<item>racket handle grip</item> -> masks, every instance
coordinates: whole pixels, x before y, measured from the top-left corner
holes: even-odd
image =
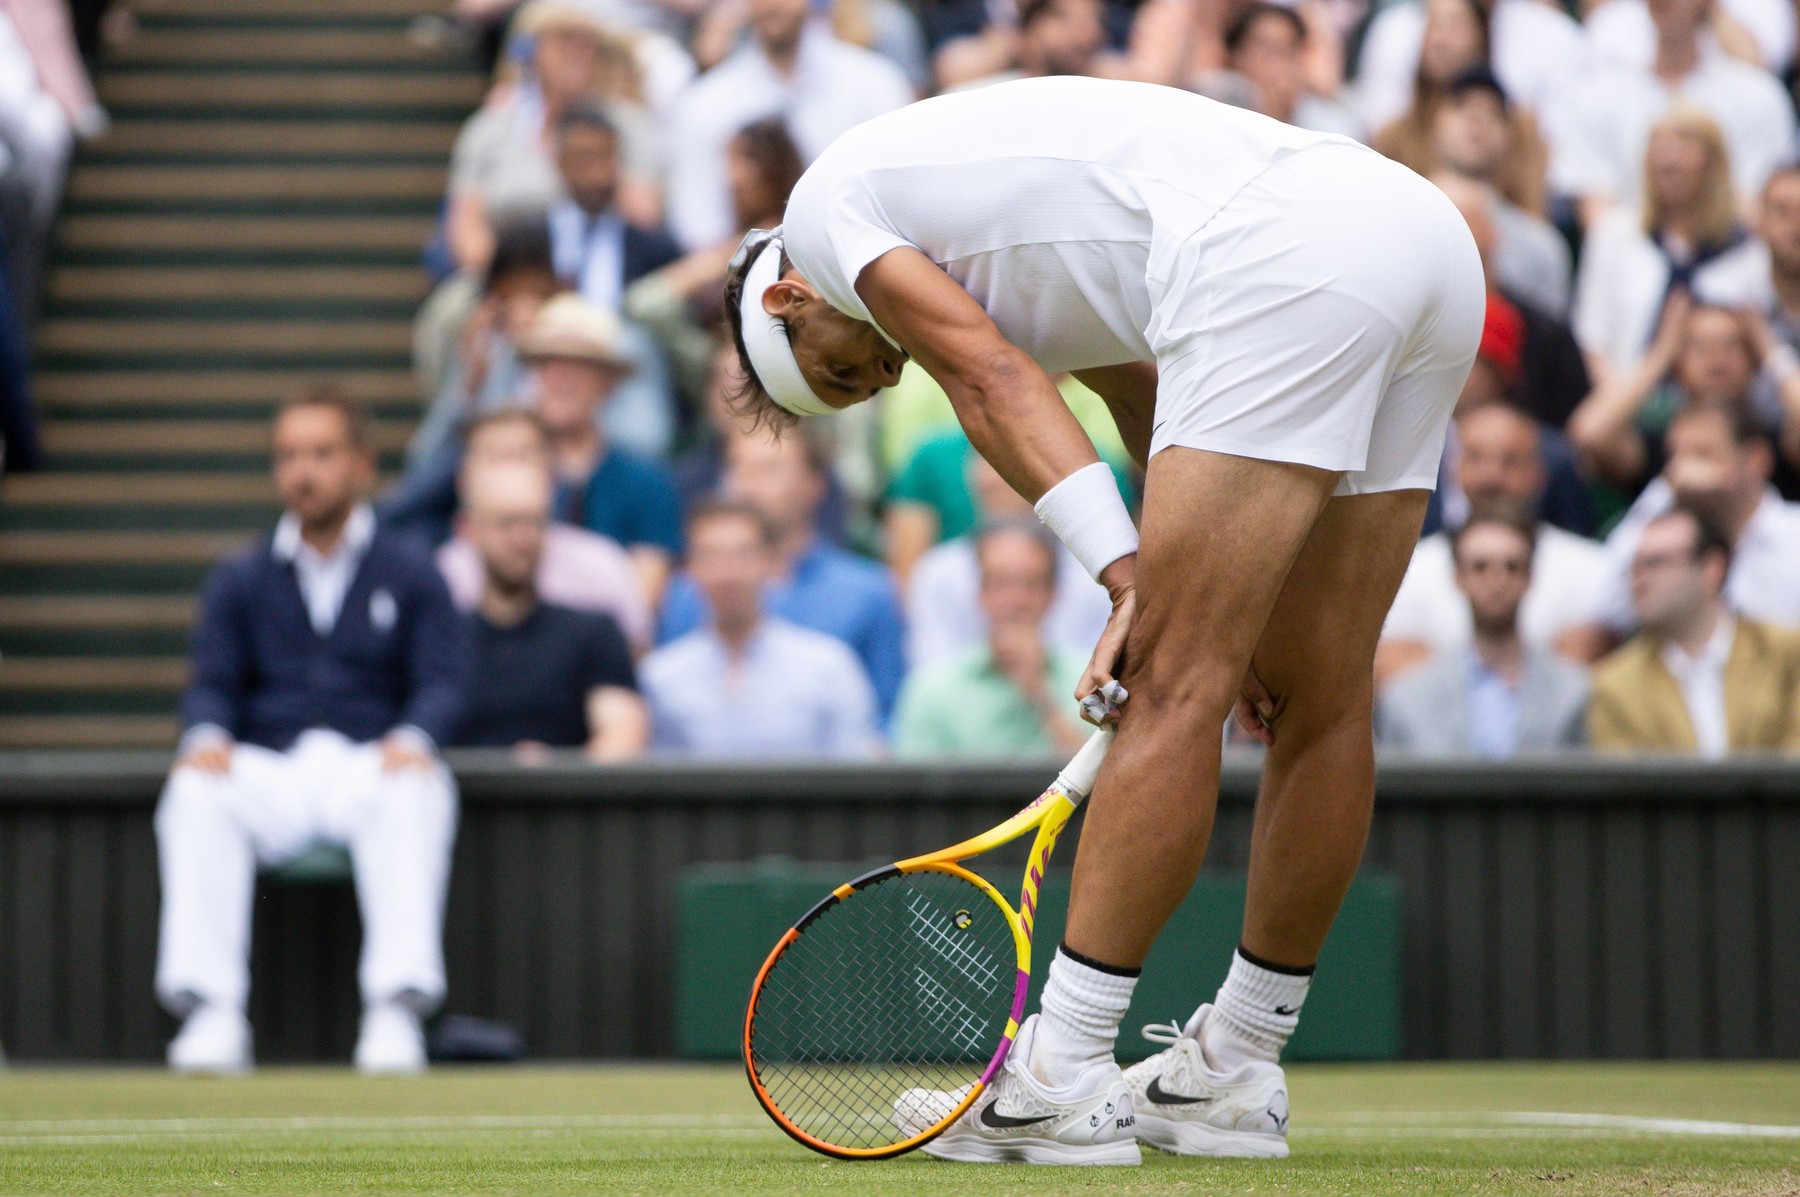
[[[1114,737],[1114,728],[1108,726],[1095,731],[1059,775],[1055,786],[1078,806],[1092,791],[1102,764]]]

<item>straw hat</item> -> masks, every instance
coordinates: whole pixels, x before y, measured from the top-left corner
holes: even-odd
[[[570,0],[533,0],[520,10],[513,23],[513,33],[523,35],[535,35],[553,28],[575,28],[585,30],[603,38],[618,36],[615,28],[603,19],[595,7]]]
[[[622,330],[617,316],[610,311],[590,303],[574,293],[564,293],[547,302],[520,338],[517,352],[527,362],[553,358],[580,360],[622,372],[632,372],[634,365],[624,352]]]

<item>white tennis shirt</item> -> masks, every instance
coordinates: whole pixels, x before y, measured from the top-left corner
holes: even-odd
[[[1340,138],[1302,130],[1174,88],[1078,77],[1019,80],[926,100],[859,125],[833,143],[805,173],[792,194],[783,226],[789,260],[832,307],[858,320],[876,324],[854,287],[868,263],[897,246],[916,247],[971,293],[1009,340],[1052,372],[1151,359],[1153,303],[1178,248],[1254,177],[1288,153]]]

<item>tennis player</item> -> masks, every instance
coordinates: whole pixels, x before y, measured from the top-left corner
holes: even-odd
[[[1120,723],[1080,837],[1066,937],[1050,967],[1039,1014],[1026,1021],[992,1093],[924,1150],[964,1161],[1137,1162],[1135,1138],[1174,1152],[1229,1156],[1286,1156],[1287,1094],[1278,1056],[1296,1026],[1317,957],[1364,849],[1373,799],[1372,664],[1378,633],[1416,542],[1452,406],[1473,360],[1485,309],[1482,264],[1458,211],[1426,181],[1365,148],[1163,87],[1081,78],[1018,81],[924,101],[862,125],[838,139],[798,182],[781,230],[749,236],[727,279],[727,308],[749,380],[745,404],[776,424],[847,408],[894,382],[910,356],[943,385],[970,440],[1110,592],[1114,610],[1077,693],[1090,717]],[[1223,988],[1182,1025],[1146,1030],[1165,1050],[1122,1074],[1112,1052],[1145,955],[1198,873],[1214,820],[1223,722],[1234,715],[1269,750],[1254,820],[1245,927]],[[1141,540],[1109,474],[1049,378],[1068,370],[1103,397],[1146,475]]]

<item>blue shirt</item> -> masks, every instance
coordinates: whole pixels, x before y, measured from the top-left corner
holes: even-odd
[[[584,486],[573,488],[558,501],[564,518],[627,546],[652,545],[677,556],[681,550],[681,509],[669,474],[660,464],[610,445]]]
[[[893,709],[904,673],[904,627],[892,577],[886,567],[816,540],[795,562],[791,575],[771,584],[765,593],[764,612],[793,624],[831,635],[850,647],[867,672],[885,721]],[[660,642],[666,643],[703,625],[711,617],[705,598],[685,573],[671,581],[661,610]]]
[[[1467,699],[1467,708],[1471,746],[1477,755],[1486,759],[1508,759],[1517,752],[1520,697],[1517,687],[1475,657],[1472,661]]]
[[[639,683],[652,712],[654,748],[664,754],[737,759],[821,758],[869,759],[879,745],[873,691],[861,666],[845,645],[835,638],[769,618],[755,632],[737,660],[711,626],[696,630],[649,654],[639,666]]]

